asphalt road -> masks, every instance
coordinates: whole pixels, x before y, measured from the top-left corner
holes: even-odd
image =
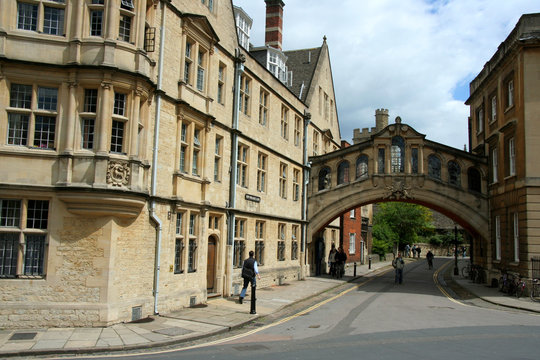
[[[438,359],[540,359],[540,315],[514,310],[478,306],[478,301],[456,301],[445,296],[436,285],[433,274],[447,259],[435,259],[435,270],[428,270],[425,262],[416,262],[406,265],[403,285],[395,285],[392,271],[379,276],[362,279],[328,298],[301,312],[297,312],[276,322],[256,324],[233,337],[216,340],[213,344],[184,349],[164,349],[142,354],[103,356],[98,358],[131,359],[279,359]]]

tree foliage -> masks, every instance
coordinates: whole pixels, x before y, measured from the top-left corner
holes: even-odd
[[[377,212],[374,216],[373,223],[373,252],[382,255],[391,251],[394,245],[401,249],[407,244],[412,244],[418,241],[418,235],[424,236],[432,234],[433,230],[431,223],[431,212],[426,208],[420,205],[397,202],[381,203]]]

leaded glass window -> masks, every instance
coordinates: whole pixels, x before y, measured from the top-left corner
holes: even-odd
[[[368,176],[368,156],[364,154],[359,156],[356,162],[356,179],[359,179]]]
[[[399,136],[392,137],[391,156],[391,168],[392,173],[400,173],[404,172],[404,163],[405,147],[405,143],[403,138]]]
[[[448,170],[449,178],[448,180],[450,185],[461,186],[461,169],[458,163],[454,161],[450,161],[448,164]]]
[[[348,161],[344,161],[339,164],[338,169],[338,185],[341,184],[348,183],[349,181],[349,163]]]
[[[441,177],[441,162],[439,158],[437,156],[433,155],[429,155],[428,160],[428,176],[432,178],[439,179],[440,181]]]

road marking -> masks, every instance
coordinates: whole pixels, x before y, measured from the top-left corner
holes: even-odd
[[[453,260],[450,260],[444,264],[433,273],[433,280],[438,289],[451,301],[462,306],[473,307],[472,305],[466,304],[457,300],[453,297],[444,289],[440,283],[439,284],[438,277],[439,273],[452,263]]]
[[[213,341],[175,349],[171,349],[147,352],[136,354],[118,354],[96,355],[84,356],[87,358],[101,358],[108,357],[106,358],[125,357],[137,357],[183,351],[218,345],[236,340],[245,337],[249,336],[266,329],[279,325],[308,313],[358,288],[389,272],[392,268],[387,269],[381,268],[384,270],[372,272],[370,277],[364,281],[354,286],[339,293],[332,297],[290,316],[273,323],[251,330],[247,332],[226,338]],[[66,357],[60,358],[50,358],[51,360],[60,359],[66,359]]]

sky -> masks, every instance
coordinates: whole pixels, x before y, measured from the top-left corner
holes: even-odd
[[[375,109],[389,109],[389,123],[393,123],[397,117],[431,140],[461,149],[468,143],[468,125],[469,107],[464,104],[469,95],[469,85],[516,25],[521,15],[540,11],[540,0],[288,0],[284,0],[283,51],[320,47],[325,35],[329,47],[337,109],[342,139],[352,142],[353,130],[375,126]],[[250,42],[256,46],[264,45],[265,0],[233,0],[234,5],[242,7],[253,20]]]

